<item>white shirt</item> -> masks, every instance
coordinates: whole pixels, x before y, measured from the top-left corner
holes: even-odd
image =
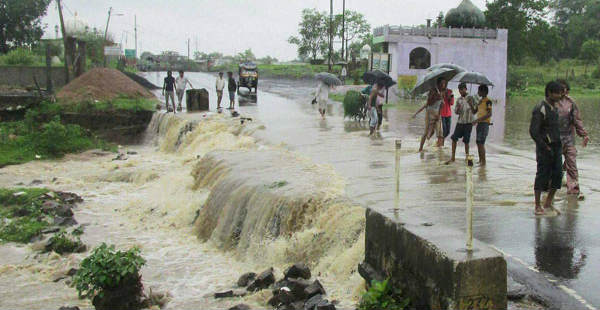
[[[216,90],[220,91],[224,91],[223,90],[225,86],[225,82],[224,78],[218,77],[216,80]]]
[[[347,74],[346,68],[344,66],[341,71],[341,76],[346,76]]]
[[[190,83],[191,86],[191,84],[187,78],[188,77],[182,77],[178,76],[176,79],[176,86],[178,91],[182,91],[185,90],[187,84]]]

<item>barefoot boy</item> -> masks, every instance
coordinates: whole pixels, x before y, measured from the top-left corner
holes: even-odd
[[[455,161],[455,157],[458,139],[462,138],[465,146],[465,151],[466,155],[469,155],[469,145],[472,129],[472,123],[475,111],[476,111],[475,106],[474,98],[467,93],[467,87],[465,83],[461,83],[458,87],[461,96],[457,101],[455,108],[455,112],[458,116],[458,120],[453,135],[451,136],[452,144],[452,158],[445,164],[448,164]]]
[[[476,110],[477,118],[472,124],[477,126],[476,129],[476,140],[478,151],[479,158],[479,162],[481,166],[486,166],[486,155],[485,144],[489,131],[489,127],[491,122],[492,112],[492,104],[491,100],[487,97],[489,90],[488,85],[480,85],[478,89],[478,96],[481,98],[479,102]]]

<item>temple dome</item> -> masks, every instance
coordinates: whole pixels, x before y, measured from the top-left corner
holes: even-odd
[[[471,27],[479,28],[483,27],[485,23],[485,16],[483,12],[469,0],[463,0],[457,8],[452,9],[447,12],[445,19],[445,25],[455,28],[465,27],[466,28],[473,28]]]

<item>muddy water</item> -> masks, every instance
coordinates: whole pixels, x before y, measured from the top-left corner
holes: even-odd
[[[464,152],[461,143],[457,153],[458,161],[450,166],[443,163],[450,158],[449,146],[438,150],[429,142],[423,154],[417,154],[419,136],[423,130],[423,115],[413,119],[409,116],[418,108],[418,103],[403,102],[398,106],[384,109],[385,120],[380,136],[376,138],[367,138],[366,125],[343,119],[343,112],[340,103],[330,102],[326,120],[320,120],[315,106],[309,105],[315,85],[307,81],[293,82],[278,80],[261,84],[267,92],[258,91],[258,104],[239,108],[243,113],[257,117],[265,124],[267,130],[255,133],[259,138],[300,153],[317,163],[329,165],[345,179],[348,196],[354,201],[373,208],[386,210],[394,206],[394,139],[402,139],[400,207],[416,210],[434,223],[465,230],[464,200]],[[535,153],[528,132],[528,123],[532,107],[538,100],[514,100],[508,102],[496,101],[494,105],[493,122],[487,144],[489,166],[476,168],[474,172],[475,192],[475,236],[509,255],[516,257],[532,268],[540,271],[557,284],[573,290],[590,304],[600,308],[600,299],[596,293],[600,276],[600,245],[595,240],[600,213],[596,207],[600,199],[600,170],[597,166],[599,142],[600,130],[598,126],[600,107],[595,100],[579,100],[585,123],[592,136],[592,144],[587,149],[579,148],[580,184],[586,196],[585,202],[568,199],[564,190],[559,192],[555,205],[563,211],[563,216],[552,218],[534,218],[533,213],[533,184],[535,172]],[[195,85],[207,88],[214,99],[214,77],[203,74],[190,74]],[[472,146],[471,151],[476,154],[476,148]]]

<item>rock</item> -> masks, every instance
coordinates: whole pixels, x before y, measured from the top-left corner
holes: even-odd
[[[19,217],[27,216],[31,214],[32,214],[32,212],[29,208],[25,207],[21,207],[13,210],[13,215]]]
[[[305,289],[312,284],[311,283],[311,282],[307,280],[303,279],[288,279],[288,286],[294,298],[294,301],[303,300],[307,299],[307,297],[305,293]]]
[[[62,205],[64,206],[61,206],[55,210],[55,214],[62,217],[71,217],[74,215],[70,207],[66,206]]]
[[[322,301],[323,301],[323,295],[319,294],[316,295],[308,299],[304,304],[304,310],[314,310],[317,305]]]
[[[303,263],[296,263],[285,270],[284,273],[285,278],[300,278],[307,279],[307,280],[311,278],[311,272],[309,268]]]
[[[13,197],[18,197],[26,194],[26,192],[23,191],[19,192],[13,193]]]
[[[325,289],[323,287],[321,283],[317,280],[315,280],[315,281],[304,289],[304,294],[306,298],[310,298],[318,294],[325,295],[326,295]]]
[[[267,304],[273,307],[278,307],[281,303],[279,299],[278,294],[273,296],[267,301]]]
[[[239,304],[237,305],[232,307],[227,310],[249,310],[251,309],[248,305],[244,304]]]
[[[507,299],[511,301],[518,301],[523,299],[529,295],[527,290],[525,286],[515,281],[510,277],[508,277],[507,285],[508,285]]]
[[[127,151],[127,155],[137,155],[138,153],[139,152],[133,151]]]
[[[334,305],[327,300],[323,300],[317,304],[316,309],[317,310],[336,310],[336,309],[335,305]]]
[[[237,284],[240,287],[244,287],[248,286],[248,284],[256,278],[257,274],[253,272],[249,272],[244,274],[238,279]]]
[[[222,298],[226,298],[233,297],[233,290],[229,290],[227,291],[214,293],[214,298],[217,299]]]
[[[302,301],[298,301],[287,305],[282,305],[277,308],[277,310],[303,310],[304,308],[304,302]]]
[[[112,161],[121,160],[127,160],[127,158],[126,154],[122,153],[119,153],[116,157],[112,159]]]
[[[272,267],[268,269],[267,269],[257,276],[257,278],[248,285],[247,290],[251,292],[259,291],[268,287],[275,282],[275,278],[273,273],[273,269]]]
[[[62,217],[58,216],[54,218],[54,225],[63,226],[70,226],[77,225],[77,224],[76,220],[71,217]]]
[[[58,232],[60,229],[61,228],[57,226],[53,226],[42,230],[41,233],[44,234],[48,234]]]
[[[29,185],[31,186],[38,185],[42,184],[43,182],[40,180],[36,179],[32,181],[31,181]]]
[[[67,306],[62,306],[64,307],[60,307],[59,310],[80,310],[80,308],[76,306],[71,307]]]
[[[41,209],[44,213],[48,214],[51,212],[52,212],[60,207],[60,205],[57,201],[51,200],[47,200],[42,203]]]
[[[74,204],[83,202],[83,198],[78,195],[74,193],[68,192],[57,192],[56,194],[59,198],[62,201],[70,204]]]
[[[290,288],[286,287],[282,287],[279,291],[277,296],[279,303],[287,305],[299,300],[293,293]]]
[[[56,272],[52,275],[52,280],[53,282],[57,282],[70,276],[74,276],[77,273],[78,269],[72,268],[68,269],[63,269]]]

